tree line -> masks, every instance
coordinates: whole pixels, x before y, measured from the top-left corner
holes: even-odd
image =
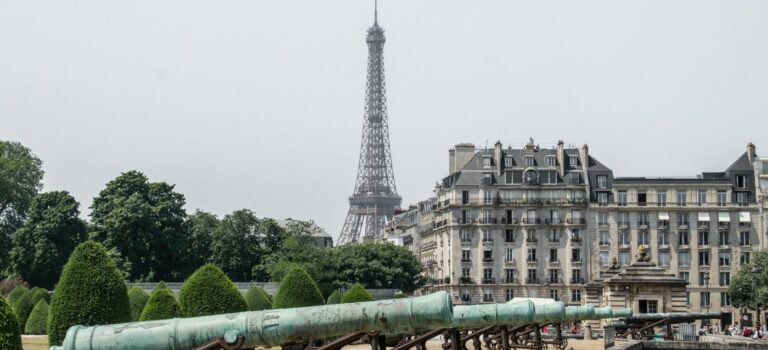
[[[125,280],[150,282],[163,281],[182,281],[200,266],[210,262],[219,267],[234,281],[279,281],[293,267],[302,266],[314,279],[325,296],[337,289],[350,287],[354,283],[361,283],[369,288],[392,288],[411,292],[422,285],[421,264],[408,250],[389,244],[344,246],[331,249],[316,247],[306,222],[295,222],[283,228],[274,219],[257,217],[250,209],[237,210],[220,218],[212,213],[198,210],[189,215],[184,209],[185,197],[167,182],[152,182],[142,173],[135,170],[127,171],[108,182],[93,200],[89,220],[82,220],[78,201],[65,191],[41,192],[43,175],[42,161],[20,143],[0,141],[0,248],[0,278],[22,279],[32,286],[53,289],[63,266],[76,246],[89,239],[104,245]]]

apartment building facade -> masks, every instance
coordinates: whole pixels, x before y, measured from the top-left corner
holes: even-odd
[[[476,149],[472,144],[459,144],[449,152],[449,175],[435,187],[435,197],[421,203],[415,213],[419,224],[412,229],[407,244],[422,261],[429,282],[423,291],[447,290],[457,303],[503,302],[514,297],[549,297],[575,304],[585,302],[586,283],[598,281],[615,259],[622,268],[632,263],[638,246],[647,246],[652,261],[667,271],[688,281],[687,293],[691,310],[733,312],[727,297],[728,285],[741,264],[749,261],[751,251],[764,245],[764,201],[760,191],[754,145],[749,145],[747,151],[722,172],[705,173],[689,178],[614,177],[612,170],[590,155],[588,146],[566,147],[562,142],[550,147],[540,147],[532,141],[516,149],[497,142],[492,149]]]

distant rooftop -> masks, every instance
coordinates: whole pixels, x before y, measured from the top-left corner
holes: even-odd
[[[294,223],[306,222],[310,224],[308,231],[314,237],[331,237],[331,235],[327,233],[324,229],[319,226],[312,220],[300,220],[289,218],[282,220],[275,220],[277,224],[284,228],[287,228],[289,224]]]

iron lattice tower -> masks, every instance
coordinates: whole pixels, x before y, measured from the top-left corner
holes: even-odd
[[[379,238],[386,224],[392,219],[395,209],[400,206],[402,199],[397,193],[391,157],[388,123],[383,58],[383,48],[385,41],[384,31],[379,25],[377,19],[377,11],[375,11],[375,18],[373,26],[367,30],[368,62],[364,120],[358,170],[353,195],[349,197],[350,208],[341,232],[338,244],[360,243],[362,238]]]

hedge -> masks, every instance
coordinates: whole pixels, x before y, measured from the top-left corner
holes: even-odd
[[[330,305],[331,304],[338,304],[341,302],[342,294],[337,290],[335,290],[328,298],[326,304]]]
[[[20,331],[23,332],[26,322],[35,305],[32,301],[30,293],[22,294],[16,301],[13,305],[13,310],[17,317],[18,322]]]
[[[106,250],[101,244],[91,241],[86,241],[77,246],[65,265],[50,304],[47,328],[50,345],[60,345],[64,338],[69,327],[76,325],[90,326],[129,322],[131,318],[130,306],[127,293],[127,289],[120,272]]]
[[[402,292],[396,292],[393,296],[394,299],[407,298],[408,298],[408,296]]]
[[[19,325],[16,317],[11,307],[3,297],[0,297],[0,349],[7,350],[21,350],[22,348],[21,338]]]
[[[15,304],[15,303],[18,299],[20,297],[25,294],[29,293],[29,289],[25,287],[22,285],[18,285],[8,294],[7,298],[7,302],[11,305]]]
[[[254,311],[267,310],[272,308],[272,303],[270,299],[268,294],[262,289],[258,287],[253,287],[248,290],[245,296],[248,305],[249,311]]]
[[[374,300],[373,296],[361,285],[358,283],[356,283],[342,296],[341,301],[342,304],[346,303],[350,303],[370,301]]]
[[[316,284],[306,271],[299,267],[293,267],[282,280],[273,298],[273,306],[275,309],[323,305],[325,300]]]
[[[179,298],[182,314],[186,317],[192,317],[228,313],[247,311],[248,307],[245,299],[236,287],[220,268],[212,264],[206,264],[194,272],[184,283],[179,294]]]
[[[32,288],[34,289],[30,291],[31,295],[32,302],[36,305],[41,300],[45,300],[47,304],[48,303],[50,302],[50,296],[49,292],[45,289],[41,288]]]
[[[146,321],[170,319],[176,318],[182,316],[180,306],[173,293],[162,281],[152,292],[140,316],[140,321]]]
[[[30,314],[25,326],[24,331],[25,334],[38,335],[45,335],[46,332],[49,304],[42,298],[35,306]]]
[[[131,321],[138,321],[149,299],[150,299],[150,295],[143,290],[142,288],[138,287],[133,287],[128,290],[128,297],[131,310]]]

